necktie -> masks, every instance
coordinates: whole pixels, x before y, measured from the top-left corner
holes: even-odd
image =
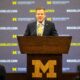
[[[37,28],[37,36],[42,36],[43,34],[43,29],[42,24],[39,24]]]

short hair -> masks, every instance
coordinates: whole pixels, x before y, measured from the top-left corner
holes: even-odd
[[[45,8],[41,7],[37,7],[36,10],[36,11],[39,10],[44,10],[45,12]]]

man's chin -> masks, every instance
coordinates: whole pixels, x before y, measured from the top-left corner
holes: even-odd
[[[37,21],[41,23],[44,21],[42,20]]]

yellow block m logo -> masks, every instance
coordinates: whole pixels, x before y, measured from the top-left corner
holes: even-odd
[[[54,67],[57,63],[56,64],[56,60],[48,60],[46,64],[44,66],[40,60],[32,60],[32,65],[34,65],[34,73],[32,73],[32,77],[42,78],[42,72],[41,74],[40,69],[44,74],[48,69],[49,71],[50,72],[46,73],[47,78],[56,78],[57,76],[57,75],[54,71]]]

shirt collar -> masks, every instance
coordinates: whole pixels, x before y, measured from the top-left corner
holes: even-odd
[[[37,25],[42,24],[44,26],[45,25],[45,21],[44,21],[41,23],[40,24],[37,20]]]

